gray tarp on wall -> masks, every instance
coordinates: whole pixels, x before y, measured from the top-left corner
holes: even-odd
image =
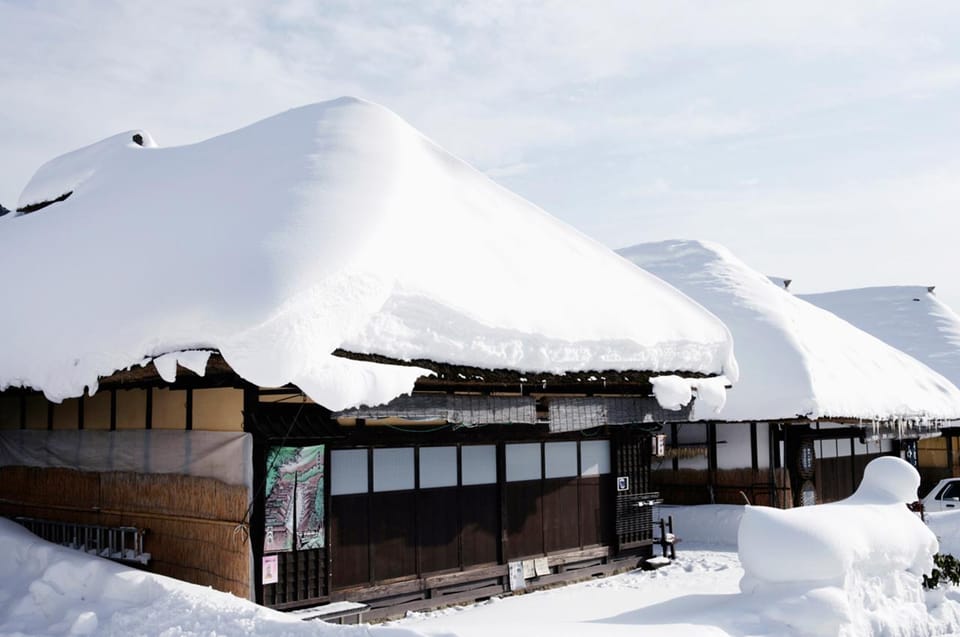
[[[678,421],[689,421],[692,403],[678,410],[664,410],[654,398],[624,396],[626,397],[603,397],[551,398],[548,404],[550,432],[561,432],[582,430],[607,425],[622,425],[640,423],[655,424]]]
[[[232,485],[244,485],[252,490],[252,439],[249,434],[234,432],[146,430],[114,431],[73,430],[51,431],[20,430],[1,430],[0,435],[0,466],[21,466],[71,468],[83,471],[126,471],[149,474],[169,473],[217,479]]]
[[[369,420],[394,417],[407,419],[413,421],[444,420],[449,423],[470,425],[493,424],[528,423],[532,424],[537,422],[535,400],[531,397],[511,397],[446,394],[434,395],[403,395],[381,406],[349,409],[334,413],[334,417],[364,418]]]

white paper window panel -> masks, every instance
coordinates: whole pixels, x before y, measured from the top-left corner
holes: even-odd
[[[717,445],[717,455],[718,469],[731,469],[750,468],[752,464],[751,437],[751,426],[747,423],[716,423],[717,440],[726,442]],[[760,438],[758,434],[758,447]]]
[[[495,445],[463,445],[461,449],[461,470],[462,474],[461,483],[466,486],[471,485],[493,484],[497,481],[496,450]]]
[[[770,447],[772,443],[769,438],[769,424],[762,422],[757,424],[758,456],[758,469],[769,469]]]
[[[415,489],[414,465],[414,448],[387,448],[387,449],[374,449],[373,465],[374,484],[372,489],[376,492],[383,492]]]
[[[586,476],[593,476],[611,473],[610,460],[610,444],[608,440],[581,441],[581,475]]]
[[[539,443],[525,443],[521,444],[506,444],[506,482],[512,482],[541,479],[542,475],[541,468],[541,451]]]
[[[545,443],[545,478],[573,477],[577,476],[577,443],[572,441],[566,442],[557,442]]]
[[[367,457],[368,453],[366,449],[359,449],[355,450],[331,450],[331,496],[364,493],[368,492],[368,478]]]
[[[457,470],[456,447],[452,446],[443,447],[424,447],[420,449],[420,460],[419,464],[420,476],[420,488],[432,488],[457,486]]]

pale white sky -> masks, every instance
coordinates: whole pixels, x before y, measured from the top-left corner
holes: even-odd
[[[937,285],[940,297],[960,311],[957,239],[960,229],[960,2],[817,1],[647,2],[412,1],[408,2],[80,1],[0,2],[0,202],[11,208],[35,168],[51,157],[123,130],[145,127],[161,145],[185,144],[230,130],[291,107],[344,95],[365,97],[393,109],[441,145],[542,207],[613,248],[666,237],[718,240],[763,272],[793,278],[796,291],[901,283]]]

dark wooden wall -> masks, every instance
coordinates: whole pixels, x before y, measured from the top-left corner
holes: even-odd
[[[501,563],[518,558],[542,556],[549,553],[611,543],[612,537],[614,481],[610,474],[602,474],[486,484],[340,495],[330,497],[330,565],[333,590],[385,584],[395,580]],[[502,464],[503,446],[500,442],[497,456]]]
[[[875,453],[831,458],[819,458],[815,461],[816,469],[816,483],[818,502],[822,503],[838,501],[852,495],[859,486],[866,466],[870,461],[885,454]]]

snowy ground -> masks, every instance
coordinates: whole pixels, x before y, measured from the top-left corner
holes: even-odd
[[[741,593],[738,585],[743,572],[735,547],[722,550],[715,546],[694,545],[685,547],[679,552],[675,563],[656,571],[638,571],[561,588],[505,598],[469,606],[451,608],[425,613],[414,613],[392,625],[410,628],[429,636],[486,637],[615,637],[621,635],[635,637],[699,637],[780,636],[817,634],[813,616],[808,626],[788,624],[770,617],[768,604],[776,601],[773,596]],[[865,633],[852,632],[846,634],[911,636],[960,634],[957,617],[960,606],[960,591],[952,591],[930,595],[928,620],[921,625],[904,623],[898,629]],[[812,611],[818,600],[796,599],[797,604],[809,603]]]
[[[637,637],[669,634],[673,637],[750,634],[750,618],[742,616],[739,609],[730,605],[739,595],[738,583],[743,573],[735,550],[709,550],[685,548],[675,563],[655,571],[639,571],[555,589],[499,599],[471,606],[451,608],[427,613],[416,613],[397,623],[428,635],[522,637],[610,636],[629,635]]]
[[[687,636],[805,636],[809,635],[861,637],[878,636],[905,637],[960,634],[960,590],[921,591],[916,577],[889,567],[888,561],[909,548],[910,542],[869,554],[866,563],[853,564],[839,580],[816,582],[765,582],[740,590],[745,572],[737,550],[738,530],[745,507],[720,505],[695,507],[663,507],[661,515],[673,515],[676,532],[682,539],[675,563],[652,572],[638,571],[561,588],[498,599],[474,605],[413,614],[394,624],[433,636],[479,637],[493,634],[498,637]],[[933,530],[941,539],[960,537],[960,518],[941,516]],[[908,515],[898,516],[903,505],[894,505],[882,535],[889,537],[915,520]],[[792,557],[782,544],[778,548],[760,547],[772,564]],[[837,546],[827,543],[822,551],[812,551],[800,559],[813,565]],[[845,514],[843,507],[817,507],[819,517]],[[816,533],[818,524],[810,524],[809,515],[800,515],[801,522]],[[868,521],[875,505],[867,505],[858,512]],[[857,537],[856,529],[847,527],[843,537]],[[874,539],[870,544],[878,548],[883,541]],[[787,513],[787,522],[797,516]],[[804,571],[801,565],[790,572]],[[839,563],[843,555],[833,557]]]
[[[472,605],[414,614],[385,626],[342,627],[300,620],[209,589],[138,571],[41,541],[14,523],[0,520],[0,636],[41,635],[137,635],[161,637],[259,635],[270,637],[310,635],[334,636],[413,637],[417,634],[440,637],[503,637],[730,636],[789,636],[824,635],[913,637],[960,634],[960,591],[954,589],[923,593],[910,581],[861,568],[843,582],[846,597],[836,595],[839,589],[820,585],[799,591],[796,583],[770,584],[742,593],[740,584],[745,572],[736,549],[737,530],[745,507],[717,506],[664,508],[663,513],[673,515],[682,541],[675,562],[657,571],[638,571],[554,589],[506,597]],[[950,516],[938,516],[933,530],[944,540],[959,535]],[[842,605],[853,604],[856,624],[837,629],[834,615],[851,611]]]

